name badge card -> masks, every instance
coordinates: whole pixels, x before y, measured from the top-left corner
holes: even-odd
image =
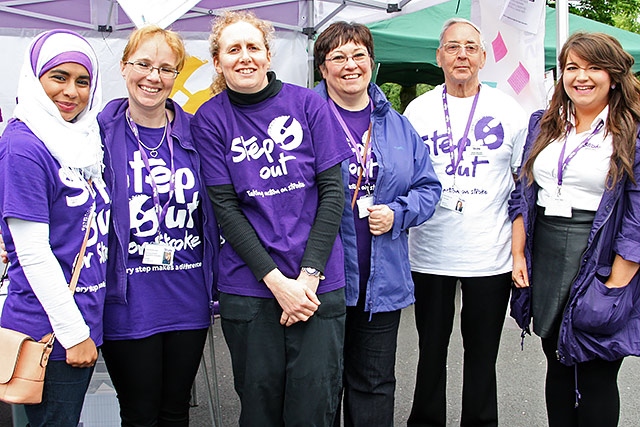
[[[470,149],[470,154],[473,156],[480,158],[484,158],[488,156],[488,151],[486,146],[482,145],[477,145],[479,146],[471,146]]]
[[[462,214],[466,203],[464,200],[456,196],[452,195],[448,193],[442,193],[441,197],[440,206],[445,209],[451,210],[460,214]]]
[[[359,198],[356,203],[357,203],[359,216],[360,219],[365,218],[369,216],[369,213],[368,208],[372,206],[373,206],[373,196],[371,195],[367,195]]]
[[[154,243],[146,245],[144,249],[144,253],[142,263],[149,265],[171,265],[173,264],[175,248],[169,246],[161,244]]]
[[[571,218],[572,216],[572,211],[570,202],[561,196],[556,196],[545,209],[545,216],[553,216]]]

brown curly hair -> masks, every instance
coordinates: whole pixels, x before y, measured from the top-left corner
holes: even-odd
[[[274,29],[273,25],[269,22],[258,18],[254,13],[246,10],[240,10],[238,11],[227,11],[213,20],[209,41],[210,44],[209,49],[211,56],[214,59],[218,57],[220,49],[219,39],[223,30],[230,25],[240,22],[245,22],[252,25],[262,32],[264,39],[264,43],[268,53],[270,50],[270,43],[273,39]],[[210,88],[213,96],[214,96],[226,89],[227,85],[223,74],[216,75]]]

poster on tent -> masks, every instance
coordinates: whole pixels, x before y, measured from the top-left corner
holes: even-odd
[[[480,78],[483,82],[502,90],[516,99],[528,113],[546,107],[544,35],[545,37],[545,23],[544,2],[540,0],[473,0],[471,7],[471,20],[480,26],[483,32],[487,51],[486,64],[480,72]]]
[[[208,33],[183,33],[189,58],[175,82],[171,97],[175,100],[188,112],[194,113],[200,105],[211,97],[209,88],[215,74],[209,52]],[[3,46],[3,56],[6,66],[0,68],[0,78],[3,83],[0,87],[0,135],[5,128],[7,121],[11,118],[17,101],[16,96],[19,77],[25,54],[33,37],[38,34],[40,30],[24,29],[8,35],[0,34],[0,46]],[[103,90],[103,105],[113,99],[127,96],[126,88],[120,70],[120,61],[129,31],[118,34],[114,33],[107,37],[96,36],[97,32],[87,32],[83,33],[94,49],[99,59]],[[271,68],[275,71],[280,80],[302,86],[306,86],[307,64],[307,38],[303,35],[288,31],[276,32],[272,48],[273,52]]]

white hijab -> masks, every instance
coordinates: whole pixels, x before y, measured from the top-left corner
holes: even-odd
[[[86,178],[100,179],[103,168],[103,152],[98,123],[96,118],[102,103],[102,95],[97,56],[87,41],[77,33],[66,30],[52,30],[40,34],[33,40],[25,56],[18,86],[18,104],[14,111],[14,117],[25,123],[29,128],[44,144],[55,159],[65,168],[80,170]],[[39,79],[43,70],[47,71],[63,62],[76,62],[86,67],[91,77],[90,96],[87,106],[72,122],[65,121],[54,103],[46,94]]]

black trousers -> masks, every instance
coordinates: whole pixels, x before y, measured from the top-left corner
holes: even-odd
[[[455,313],[456,282],[460,279],[462,294],[461,327],[464,349],[461,427],[498,426],[496,373],[495,368],[501,335],[510,293],[511,274],[507,273],[494,276],[465,278],[417,273],[413,272],[416,299],[415,310],[416,325],[419,338],[419,357],[412,410],[407,424],[411,427],[446,427],[446,408],[447,355]]]
[[[278,427],[289,426],[326,427],[332,424],[337,409],[342,376],[345,317],[345,299],[344,288],[318,295],[321,304],[316,312],[305,322],[298,322],[288,327],[279,324],[282,310],[275,298],[260,298],[220,293],[221,326],[230,352],[234,378],[234,385],[241,402],[241,409],[239,425],[243,427]]]
[[[141,427],[145,426],[170,427],[185,427],[189,425],[189,405],[192,385],[198,369],[207,335],[207,329],[179,331],[160,333],[142,339],[105,341],[102,347],[103,356],[118,397],[122,427]]]
[[[617,378],[623,359],[609,362],[601,359],[597,359],[572,366],[567,366],[558,361],[556,354],[558,334],[551,337],[542,339],[542,347],[547,360],[547,370],[545,386],[545,394],[549,427],[616,427],[619,421],[620,401],[617,383]],[[576,388],[579,393],[580,397],[576,408]]]
[[[347,308],[344,354],[343,392],[344,398],[342,408],[345,427],[392,427],[394,423],[394,410],[396,381],[395,370],[397,340],[402,310],[372,314],[364,311],[364,297],[360,297],[358,306]],[[338,411],[333,427],[340,427],[340,411]]]

